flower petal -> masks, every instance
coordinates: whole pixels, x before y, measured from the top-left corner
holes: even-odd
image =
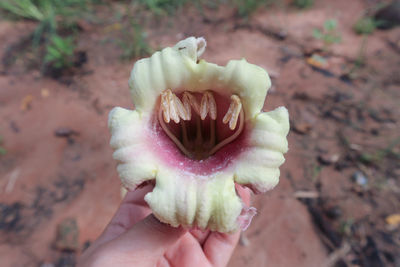
[[[249,141],[250,146],[237,160],[235,167],[235,182],[250,187],[254,192],[258,193],[265,192],[273,188],[278,183],[280,174],[279,167],[284,162],[283,153],[287,153],[288,147],[286,136],[289,130],[289,120],[287,108],[279,107],[273,111],[261,113],[257,116],[253,122],[253,127],[249,130],[250,134]]]
[[[181,225],[190,227],[195,226],[200,228],[223,232],[230,232],[238,229],[240,226],[237,219],[241,212],[243,205],[240,199],[236,194],[235,190],[235,186],[231,175],[221,173],[211,177],[201,177],[182,175],[177,175],[176,171],[164,168],[158,172],[154,190],[146,195],[145,199],[155,214],[160,220],[173,226]]]
[[[174,48],[166,48],[154,54],[149,58],[142,59],[136,62],[132,71],[129,83],[133,101],[138,112],[149,112],[154,109],[159,95],[166,89],[170,89],[176,93],[184,91],[203,92],[210,89],[219,94],[230,97],[234,93],[241,98],[246,119],[252,118],[257,115],[263,106],[266,94],[271,84],[269,77],[265,70],[255,65],[248,63],[245,59],[229,61],[225,67],[210,63],[202,60],[197,64],[197,39],[191,37],[180,42]]]

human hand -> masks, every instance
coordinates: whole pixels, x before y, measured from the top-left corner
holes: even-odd
[[[226,234],[208,231],[192,230],[186,230],[181,227],[175,228],[160,222],[152,215],[147,203],[143,199],[145,195],[152,190],[152,186],[148,185],[143,188],[128,192],[115,215],[100,237],[81,255],[78,267],[95,267],[100,266],[105,267],[144,266],[177,266],[182,267],[189,266],[193,267],[226,266],[239,239],[240,233]],[[237,187],[238,192],[247,206],[250,200],[249,190]]]

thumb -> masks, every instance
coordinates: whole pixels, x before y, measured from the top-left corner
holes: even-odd
[[[163,223],[162,223],[151,214],[141,221],[137,223],[128,231],[112,241],[112,245],[118,247],[120,252],[128,253],[133,256],[134,254],[144,260],[144,262],[148,262],[148,260],[153,259],[164,254],[166,250],[181,238],[187,231],[181,227],[175,228]]]

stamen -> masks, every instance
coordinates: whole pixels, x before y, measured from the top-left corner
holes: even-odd
[[[231,142],[237,138],[242,131],[244,126],[244,113],[242,109],[241,108],[239,115],[239,126],[237,130],[230,136],[219,143],[209,152],[209,155],[213,155],[215,153],[221,148]]]
[[[191,107],[193,108],[197,115],[200,115],[200,110],[199,105],[194,96],[188,92],[184,92],[182,98],[183,104],[186,110],[189,115],[189,118],[191,118]]]
[[[167,91],[167,95],[169,107],[169,114],[171,118],[175,123],[179,123],[180,122],[180,118],[179,118],[175,101],[174,96],[175,96],[169,88]]]
[[[217,109],[216,102],[214,98],[212,93],[211,92],[207,92],[205,93],[208,99],[209,109],[210,116],[212,120],[216,120],[217,114]]]
[[[189,141],[188,136],[186,125],[184,121],[182,119],[181,123],[182,137],[184,147],[186,147],[190,149],[192,149],[192,143]]]
[[[190,97],[194,97],[190,94],[191,93],[185,92],[184,91],[182,99],[183,105],[188,115],[189,119],[191,119],[191,108]]]
[[[201,120],[204,120],[206,117],[208,113],[209,108],[209,104],[207,94],[206,92],[205,94],[203,94],[201,101],[200,110],[200,114]]]
[[[178,147],[182,152],[184,154],[190,158],[194,157],[193,156],[193,154],[188,151],[176,137],[168,128],[165,124],[164,120],[162,118],[162,110],[160,109],[158,116],[159,121],[164,131],[168,136]]]
[[[228,110],[223,119],[223,123],[225,124],[229,122],[229,128],[233,131],[236,127],[239,115],[241,111],[242,107],[241,101],[239,97],[236,95],[232,95],[231,98],[231,102]]]
[[[200,116],[203,121],[207,116],[208,112],[209,113],[212,120],[216,120],[217,114],[217,109],[215,100],[212,93],[209,91],[208,91],[204,93],[201,100],[200,111]]]
[[[169,106],[168,102],[167,93],[166,91],[163,91],[161,95],[161,109],[163,113],[163,118],[166,123],[169,123],[170,121],[169,110]]]
[[[190,118],[188,114],[186,109],[179,98],[174,94],[173,93],[173,98],[175,103],[176,109],[177,107],[177,112],[180,118],[182,118],[184,120],[190,120]]]
[[[211,148],[215,146],[216,140],[216,119],[215,121],[214,119],[210,121],[210,141],[208,145],[208,148]]]
[[[203,144],[202,129],[202,124],[201,120],[197,117],[196,118],[196,135],[195,146],[197,147],[201,146],[202,142]]]
[[[226,125],[229,121],[229,127],[232,131],[236,129],[233,134],[222,140],[217,140],[217,130],[216,126],[217,112],[217,105],[212,92],[208,91],[204,92],[199,106],[195,96],[188,92],[183,92],[182,97],[182,102],[169,88],[161,93],[160,109],[158,114],[160,123],[165,132],[170,138],[187,157],[200,160],[211,156],[224,146],[236,139],[243,130],[244,124],[244,114],[240,98],[236,95],[231,95],[231,102],[227,112],[223,118],[222,122]],[[181,133],[180,141],[165,123],[169,123],[172,119],[176,124],[180,123]],[[198,116],[195,116],[195,125],[188,124],[196,127],[195,131],[189,131],[185,122],[192,120],[192,108]],[[210,135],[204,135],[204,130],[208,128],[204,124],[209,124]],[[207,122],[203,122],[209,113],[211,119]],[[239,120],[239,126],[237,126]]]

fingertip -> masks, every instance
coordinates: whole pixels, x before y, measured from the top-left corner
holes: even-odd
[[[155,185],[149,184],[146,185],[141,187],[136,188],[135,190],[127,191],[124,197],[122,202],[125,203],[131,203],[144,206],[148,206],[144,199],[145,195],[153,190],[154,186]]]
[[[235,188],[237,193],[242,200],[244,204],[246,204],[248,206],[250,205],[251,199],[251,190],[248,188],[238,184],[235,184]]]
[[[211,231],[209,230],[205,230],[193,228],[194,229],[190,229],[189,231],[194,238],[198,241],[200,245],[203,245],[206,240],[208,237]]]
[[[162,255],[166,249],[175,243],[188,231],[181,227],[173,227],[167,224],[161,222],[152,214],[133,226],[132,228],[115,240],[115,245],[123,247],[128,251],[138,253],[139,250],[144,255],[149,253],[153,255]]]
[[[240,236],[240,231],[229,234],[225,233],[213,232],[212,231],[204,244],[204,252],[206,256],[210,262],[213,266],[226,266],[239,240]]]

